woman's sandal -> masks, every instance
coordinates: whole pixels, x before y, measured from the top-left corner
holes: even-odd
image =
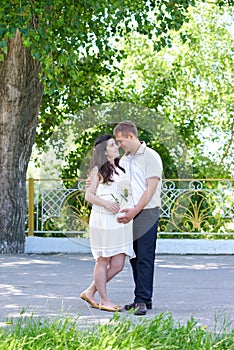
[[[92,301],[85,293],[84,291],[83,293],[81,293],[80,297],[88,303],[94,308],[99,309],[99,304]]]
[[[120,312],[122,311],[122,307],[117,305],[113,307],[109,307],[102,304],[99,304],[99,309],[103,311],[116,312]]]

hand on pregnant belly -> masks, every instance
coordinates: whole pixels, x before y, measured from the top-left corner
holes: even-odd
[[[120,207],[118,206],[120,205],[115,202],[111,201],[106,200],[108,201],[105,201],[105,203],[104,207],[111,212],[115,214],[119,212]]]

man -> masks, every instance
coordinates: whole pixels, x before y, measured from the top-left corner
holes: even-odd
[[[152,308],[153,281],[154,273],[154,265],[159,215],[162,176],[162,162],[158,153],[147,146],[144,142],[140,142],[138,138],[138,132],[135,124],[130,121],[121,121],[114,129],[114,135],[119,146],[124,150],[125,154],[121,159],[121,164],[125,169],[131,183],[132,187],[134,207],[122,210],[126,214],[117,220],[121,223],[127,223],[133,219],[133,235],[134,239],[133,246],[136,257],[130,260],[133,272],[133,276],[135,284],[135,295],[134,302],[125,306],[126,310],[134,309],[134,315],[145,315],[148,309]]]

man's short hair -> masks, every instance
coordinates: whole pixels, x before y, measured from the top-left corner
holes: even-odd
[[[133,122],[129,121],[121,121],[123,122],[119,122],[114,129],[113,133],[114,133],[115,136],[118,132],[121,132],[123,136],[127,137],[129,134],[130,133],[131,133],[137,137],[138,137],[138,131],[136,126]]]

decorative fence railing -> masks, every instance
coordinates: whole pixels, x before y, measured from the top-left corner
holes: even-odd
[[[162,202],[159,232],[161,236],[173,237],[180,236],[190,236],[195,237],[206,236],[220,238],[234,236],[234,179],[164,179],[162,189]],[[85,183],[85,179],[49,180],[38,180],[30,178],[28,181],[28,218],[27,222],[26,233],[31,236],[36,235],[51,236],[88,236],[88,223],[91,206],[84,200]]]

